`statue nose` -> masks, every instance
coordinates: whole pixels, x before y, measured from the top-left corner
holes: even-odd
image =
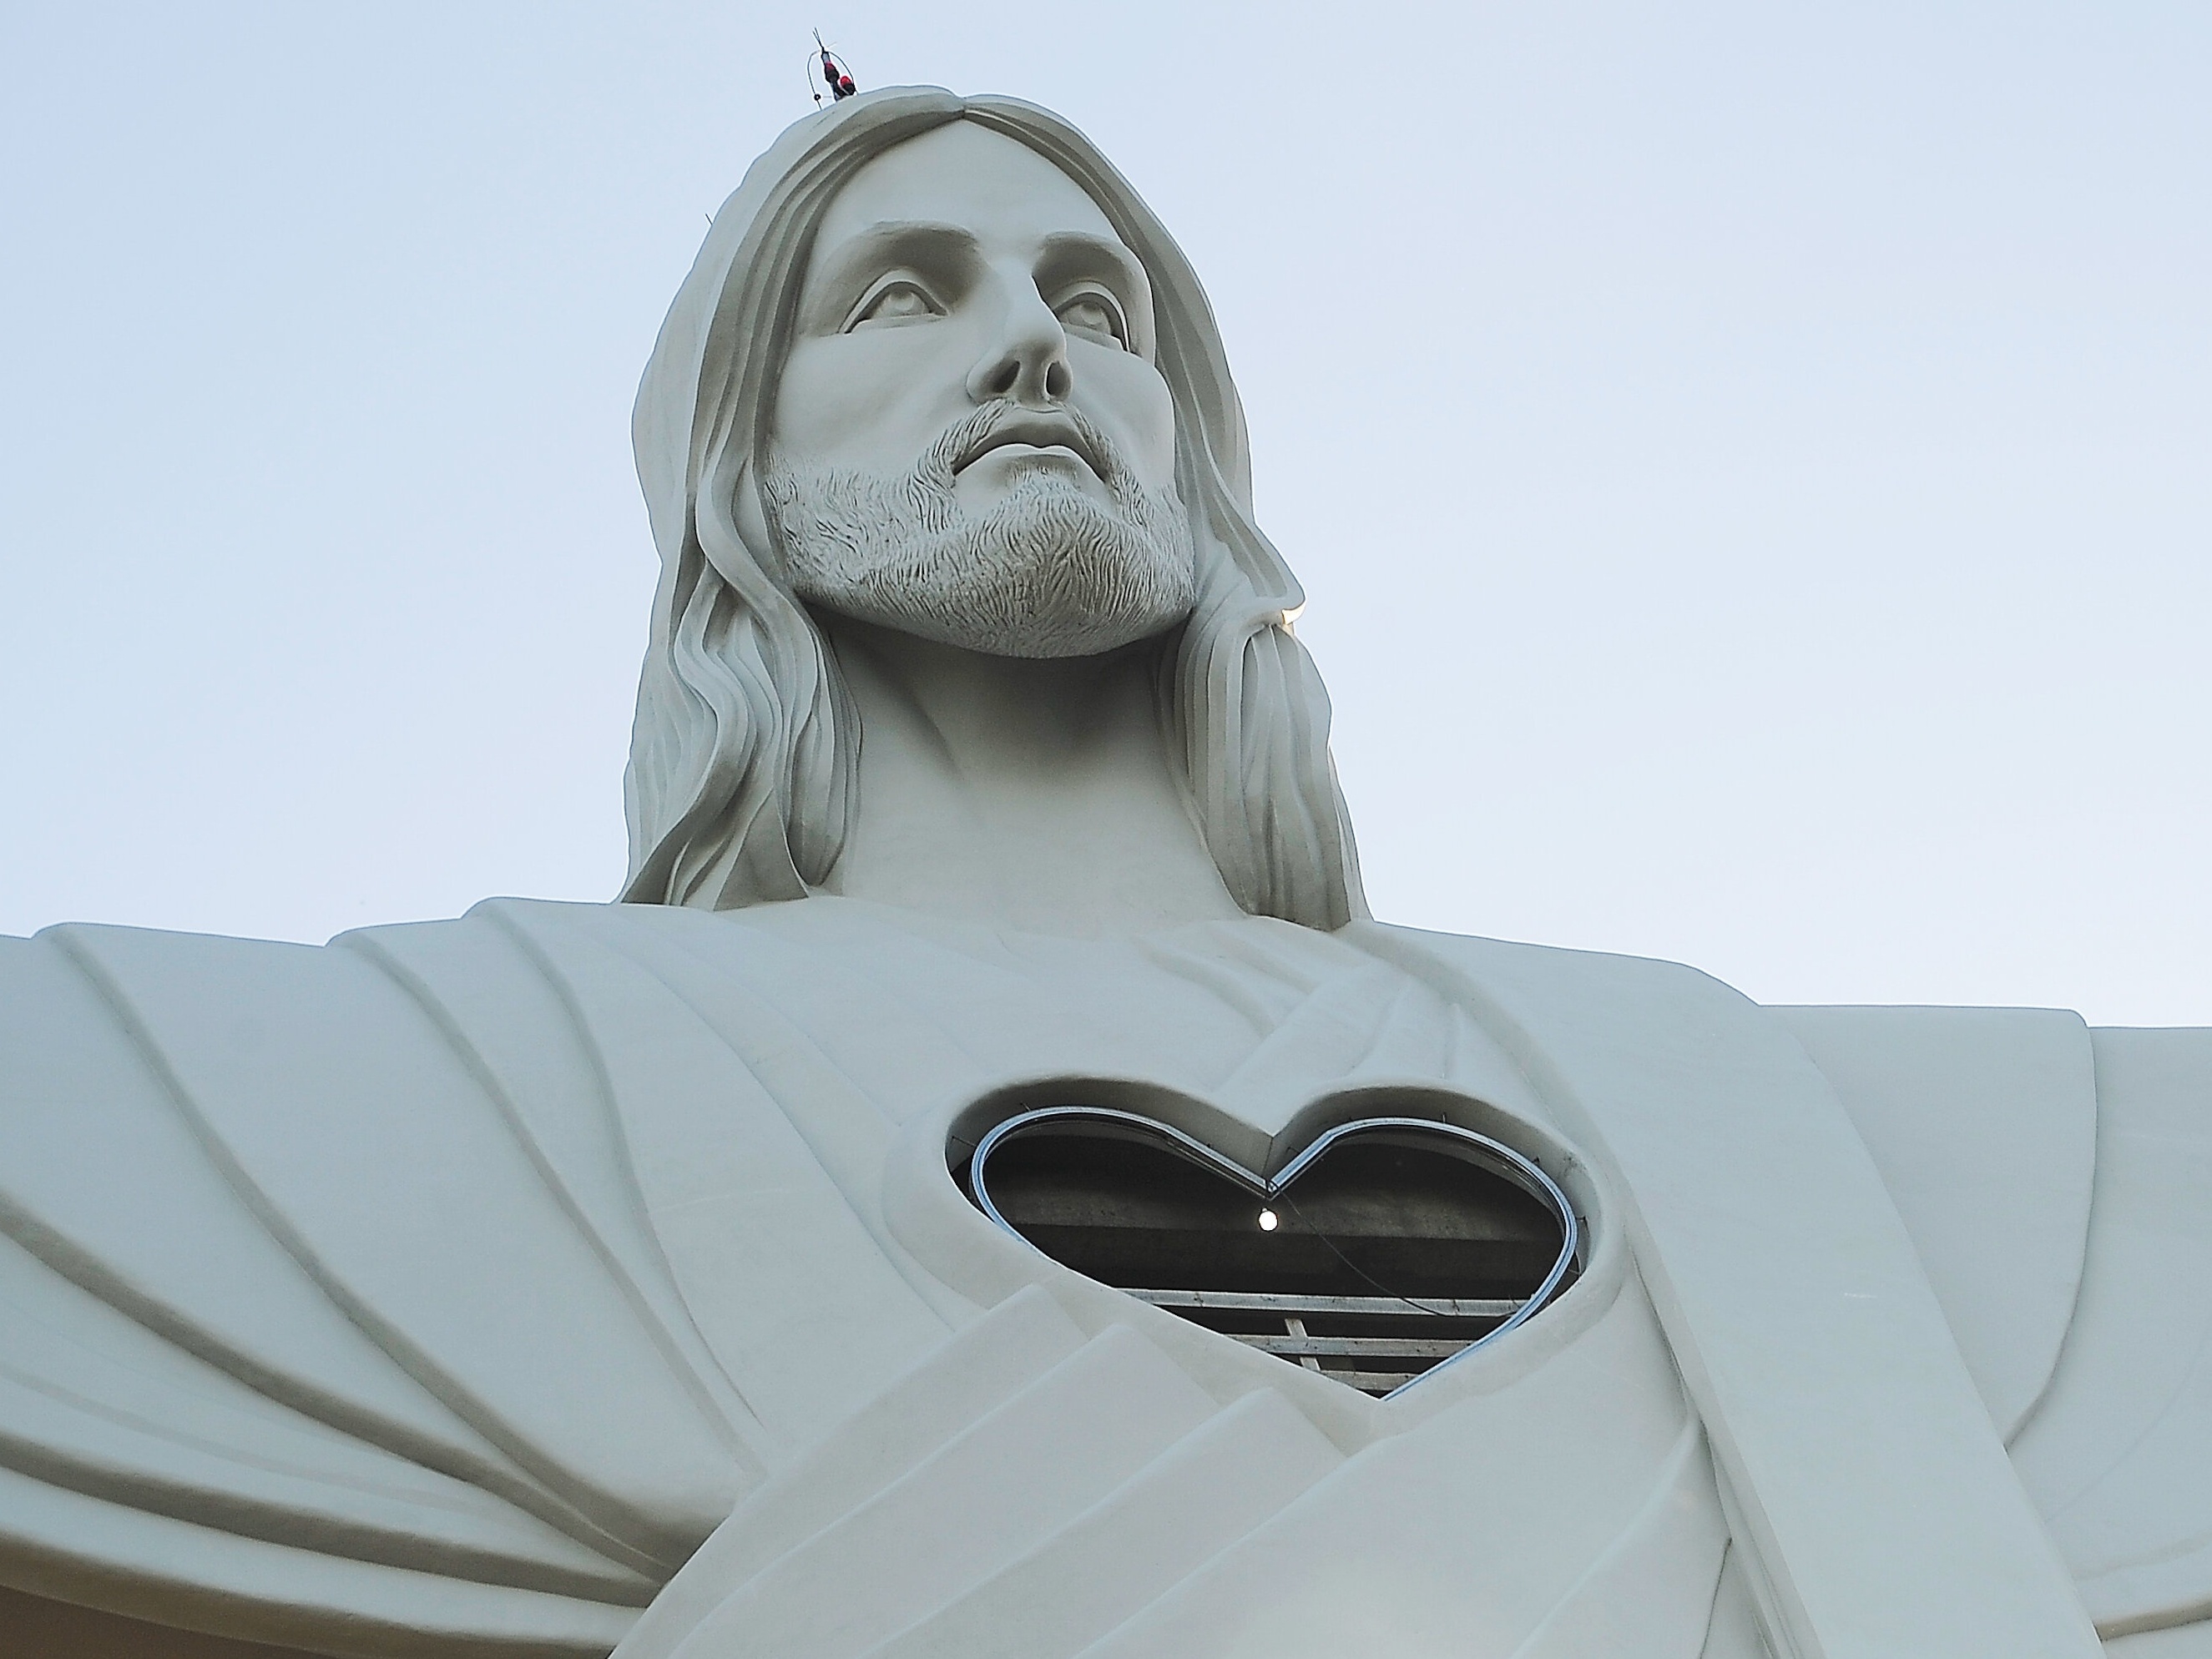
[[[1072,387],[1072,373],[1067,360],[1066,336],[1058,319],[1038,296],[1012,307],[998,337],[980,357],[967,380],[969,394],[979,404],[1000,398],[1033,408],[1064,402]]]

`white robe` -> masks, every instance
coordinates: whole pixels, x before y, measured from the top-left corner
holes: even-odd
[[[1335,936],[1253,919],[1099,943],[1009,935],[822,897],[732,913],[494,901],[458,921],[367,930],[321,948],[72,927],[0,951],[0,1584],[183,1626],[337,1654],[744,1656],[1393,1654],[1741,1656],[1802,1652],[2094,1653],[2082,1602],[2108,1637],[2212,1612],[2212,1032],[2088,1032],[2071,1016],[2011,1011],[1762,1010],[1686,969],[1356,924]],[[1087,1282],[993,1228],[953,1186],[947,1142],[974,1102],[1083,1079],[1192,1101],[1250,1158],[1329,1098],[1401,1085],[1448,1089],[1547,1148],[1592,1223],[1587,1271],[1538,1319],[1384,1403]]]

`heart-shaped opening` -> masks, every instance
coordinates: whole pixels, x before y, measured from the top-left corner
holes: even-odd
[[[1386,1396],[1533,1315],[1573,1279],[1580,1230],[1569,1200],[1533,1161],[1492,1138],[1449,1123],[1394,1115],[1362,1118],[1328,1129],[1271,1178],[1257,1175],[1181,1130],[1133,1112],[1103,1106],[1053,1105],[1016,1115],[983,1135],[963,1172],[967,1194],[990,1218],[1064,1266],[1248,1345],[1371,1395]]]

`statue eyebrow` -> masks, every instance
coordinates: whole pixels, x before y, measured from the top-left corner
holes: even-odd
[[[1056,276],[1066,272],[1069,266],[1092,263],[1109,269],[1129,295],[1143,295],[1149,292],[1149,283],[1142,265],[1132,252],[1118,240],[1085,232],[1072,231],[1052,234],[1044,239],[1040,275]]]
[[[1149,275],[1138,256],[1117,238],[1069,230],[1046,236],[1036,270],[1039,283],[1054,288],[1073,279],[1103,278],[1109,288],[1118,291],[1130,334],[1124,344],[1146,362],[1154,360],[1157,341]]]
[[[824,295],[833,295],[874,274],[882,264],[906,259],[936,267],[973,262],[977,254],[977,239],[965,228],[951,223],[921,221],[884,221],[868,226],[836,246],[823,276]]]

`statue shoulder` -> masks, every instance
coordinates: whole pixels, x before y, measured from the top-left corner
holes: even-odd
[[[2024,1484],[2049,1516],[2054,1540],[2075,1569],[2090,1613],[2107,1632],[2157,1629],[2201,1616],[2212,1601],[2212,1028],[2094,1029],[2086,1033],[2096,1085],[2095,1165],[2080,1287],[2065,1345],[2047,1388],[2010,1448]]]
[[[38,1133],[58,1146],[112,1116],[125,1144],[134,1137],[119,1126],[143,1115],[185,1118],[217,1139],[287,1133],[327,1115],[326,1135],[350,1113],[389,1121],[388,1099],[426,1099],[444,1092],[481,1094],[482,1052],[492,1047],[523,1053],[573,1046],[574,1019],[500,902],[458,919],[365,929],[321,945],[101,925],[68,924],[0,945],[0,1127],[9,1137]]]
[[[1817,1251],[1802,1241],[1824,1190],[1815,1173],[1788,1168],[1788,1125],[1849,1127],[1888,1195],[1972,1382],[2099,1626],[2109,1634],[2186,1623],[2212,1601],[2212,1029],[2094,1030],[2067,1010],[1904,1006],[1765,1007],[1680,964],[1358,924],[1355,942],[1425,978],[1512,1043],[1529,1076],[1595,1106],[1584,1133],[1614,1142],[1663,1255],[1676,1211],[1694,1210],[1698,1230],[1754,1212],[1768,1222],[1742,1248],[1811,1302],[1827,1255],[1854,1259],[1849,1293],[1868,1294],[1869,1249],[1885,1228],[1869,1209]],[[1759,1278],[1733,1278],[1676,1248],[1683,1264],[1724,1291],[1732,1328],[1781,1328],[1786,1311],[1755,1308]],[[1839,1174],[1858,1154],[1833,1134],[1819,1153]],[[1903,1279],[1875,1290],[1875,1301],[1912,1298]],[[1871,1395],[1884,1385],[1871,1370],[1854,1378]]]
[[[1835,1089],[1889,1188],[1997,1428],[2009,1437],[2045,1389],[2072,1320],[2086,1249],[2096,1163],[2097,1083],[2089,1030],[2079,1016],[2063,1010],[1911,1006],[1790,1006],[1773,1009]]]
[[[1588,1055],[1633,1054],[1648,1083],[1620,1091],[1615,1111],[1636,1112],[1662,1078],[1686,1078],[1706,1105],[1720,1107],[1706,1179],[1719,1187],[1774,1178],[1741,1154],[1757,1137],[1749,1114],[1811,1110],[1814,1097],[1838,1101],[1898,1212],[1983,1401],[2001,1433],[2015,1430],[2045,1389],[2071,1322],[2085,1255],[2097,1158],[2098,1085],[2090,1031],[2076,1014],[2052,1010],[1909,1007],[1763,1007],[1700,970],[1668,962],[1368,925],[1372,947],[1439,969],[1479,1018],[1504,1016],[1516,1030],[1532,1077]]]
[[[140,1083],[149,1063],[158,1074],[170,1027],[198,1027],[221,1042],[252,1047],[261,1028],[269,988],[325,980],[332,951],[325,946],[97,924],[64,924],[28,938],[0,938],[0,1097],[19,1109],[52,1108],[89,1092],[112,1094]]]
[[[14,1530],[0,1542],[0,1583],[167,1619],[182,1560],[228,1598],[198,1618],[241,1638],[342,1641],[328,1629],[415,1629],[428,1584],[454,1632],[563,1651],[606,1651],[674,1565],[729,1511],[756,1467],[744,1411],[704,1351],[654,1253],[577,1018],[552,972],[592,947],[533,907],[498,903],[455,921],[378,928],[317,945],[76,926],[0,944],[0,1438],[30,1451],[0,1474]],[[271,1595],[309,1564],[315,1588]]]
[[[1633,1226],[1638,1263],[1731,1480],[1761,1492],[1771,1513],[1828,1516],[1795,1541],[1778,1537],[1775,1554],[1849,1602],[1880,1586],[1886,1609],[1916,1629],[1999,1630],[2021,1652],[2071,1618],[2072,1588],[2052,1576],[2045,1531],[1998,1450],[1996,1413],[2024,1411],[2048,1376],[2071,1310],[2063,1279],[2079,1267],[2080,1237],[2054,1247],[2035,1296],[1990,1300],[2002,1253],[1951,1222],[1946,1202],[1974,1207],[2017,1242],[2039,1225],[2034,1210],[1991,1180],[1957,1191],[1929,1168],[1978,1144],[1971,1127],[1869,1152],[1869,1139],[1912,1119],[1904,1104],[1881,1117],[1866,1105],[1877,1089],[1922,1082],[1901,1044],[1889,1044],[1890,1073],[1831,1073],[1789,1013],[1762,1006],[1711,976],[1678,963],[1368,927],[1356,942],[1403,965],[1454,1000],[1510,1050],[1571,1141],[1606,1166]],[[1867,1532],[1858,1495],[1873,1489],[1893,1494],[1886,1529]],[[2091,1160],[2054,1154],[2045,1173],[2082,1193]],[[1875,1040],[1872,1024],[1834,1034],[1838,1051]],[[2057,1107],[2093,1109],[2094,1097],[2063,1094]],[[1838,1436],[1833,1409],[1867,1431]],[[1931,1037],[1926,1065],[1950,1053]]]
[[[1777,1008],[1836,1089],[1887,1182],[2026,1488],[2042,1512],[2098,1626],[2108,1632],[2165,1627],[2212,1601],[2212,1028],[2094,1029],[2067,1011],[1954,1007]]]
[[[474,980],[477,1002],[505,994],[517,1018],[530,1018],[538,1000],[522,993],[542,976],[546,939],[584,919],[623,918],[641,907],[495,898],[457,918],[383,925],[344,933],[321,945],[104,924],[63,923],[28,938],[0,935],[0,1053],[20,1057],[75,1045],[157,1041],[157,1034],[178,1027],[222,1028],[249,1048],[270,1019],[287,1020],[296,1036],[327,1019],[351,1026],[368,1004],[388,1003],[393,996],[440,999],[415,969],[439,965]]]
[[[1617,1036],[1634,1027],[1655,1036],[1681,1018],[1717,1018],[1735,1028],[1757,1007],[1723,981],[1687,964],[1662,959],[1433,931],[1361,920],[1341,927],[1335,936],[1425,981],[1447,995],[1482,1006],[1516,1024],[1535,1022],[1559,1034],[1573,1023]],[[1771,1024],[1753,1018],[1747,1030]],[[1801,1060],[1793,1043],[1788,1045],[1790,1058]],[[1572,1009],[1587,1019],[1566,1017]]]

